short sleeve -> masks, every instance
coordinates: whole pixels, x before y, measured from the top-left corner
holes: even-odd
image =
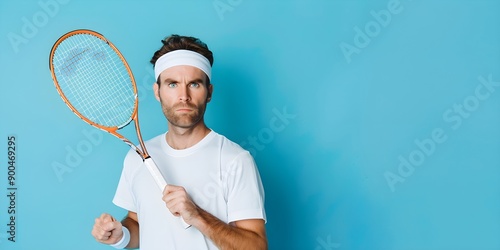
[[[129,152],[125,158],[121,175],[113,200],[113,203],[118,206],[129,211],[136,212],[136,208],[133,195],[132,189],[129,180],[131,179],[132,171],[131,165],[133,160],[131,156]]]
[[[262,219],[266,222],[266,217],[264,205],[265,196],[263,187],[259,173],[253,158],[248,151],[244,151],[236,156],[234,160],[231,161],[227,167],[227,171],[222,175],[225,180],[226,186],[226,191],[228,214],[228,222],[231,222],[248,219]]]

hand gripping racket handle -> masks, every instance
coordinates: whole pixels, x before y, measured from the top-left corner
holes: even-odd
[[[159,170],[157,166],[154,162],[151,157],[149,157],[144,160],[145,165],[156,182],[162,193],[165,188],[167,184]],[[187,224],[183,219],[184,218],[180,217],[182,223],[185,229],[189,228],[192,225]]]

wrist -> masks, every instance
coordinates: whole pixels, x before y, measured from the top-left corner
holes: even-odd
[[[199,230],[203,232],[206,229],[207,223],[205,216],[206,217],[205,215],[207,212],[201,208],[197,206],[196,207],[196,213],[195,215],[191,217],[190,222],[191,225],[195,227]]]
[[[122,226],[122,233],[123,231],[122,237],[119,241],[115,243],[110,245],[111,246],[117,249],[122,249],[126,247],[129,244],[130,240],[130,234],[129,230],[125,227]]]

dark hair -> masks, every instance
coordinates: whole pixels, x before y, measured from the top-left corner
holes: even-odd
[[[158,50],[154,54],[150,61],[154,66],[159,57],[169,52],[177,50],[190,50],[198,53],[202,55],[208,59],[212,67],[213,63],[213,53],[209,50],[208,46],[199,39],[194,37],[185,36],[181,36],[174,34],[169,36],[162,40],[163,46]],[[207,75],[207,85],[210,84],[210,80]],[[158,85],[160,82],[160,76],[156,80]]]

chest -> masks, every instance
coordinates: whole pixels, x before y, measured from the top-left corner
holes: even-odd
[[[197,153],[181,157],[173,157],[166,154],[160,150],[151,150],[150,153],[165,179],[168,184],[184,187],[191,199],[200,207],[222,220],[227,222],[227,185],[223,183],[221,174],[223,168],[218,150],[214,148],[208,148]],[[132,186],[132,190],[139,216],[152,211],[165,211],[165,204],[162,200],[162,191],[156,185],[152,177],[145,167],[141,167],[135,176]]]

